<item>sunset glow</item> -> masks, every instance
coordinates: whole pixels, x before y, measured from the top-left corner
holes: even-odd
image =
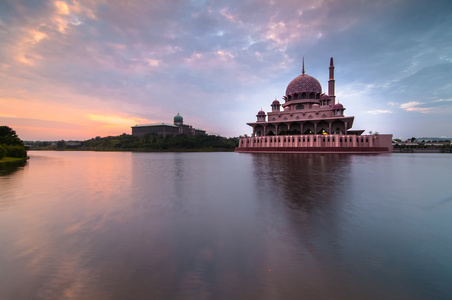
[[[451,6],[449,1],[424,2],[407,0],[366,2],[356,0],[326,1],[306,0],[300,1],[202,2],[104,1],[47,1],[26,4],[9,0],[0,5],[0,124],[10,126],[25,140],[89,139],[95,136],[117,135],[131,132],[130,127],[138,123],[169,122],[178,111],[185,121],[212,134],[235,136],[251,133],[245,122],[251,122],[263,104],[282,98],[289,81],[301,74],[301,60],[305,57],[306,73],[319,79],[323,89],[327,90],[326,66],[330,57],[334,57],[336,68],[337,99],[349,109],[344,113],[358,117],[353,128],[391,133],[395,136],[452,136],[450,71],[452,64],[452,33]],[[268,112],[270,106],[261,108]]]

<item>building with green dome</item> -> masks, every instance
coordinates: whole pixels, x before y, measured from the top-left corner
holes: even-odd
[[[167,135],[176,135],[180,134],[191,135],[205,135],[206,131],[201,129],[197,129],[190,125],[183,124],[183,117],[178,113],[173,119],[173,124],[164,123],[142,124],[138,124],[132,127],[132,135],[137,136],[143,136],[146,134],[154,134],[166,136]]]
[[[174,118],[173,121],[174,119],[174,124],[177,125],[183,125],[183,118],[178,112],[177,114]]]

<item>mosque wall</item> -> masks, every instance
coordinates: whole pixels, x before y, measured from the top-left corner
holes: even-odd
[[[236,152],[392,152],[392,134],[366,135],[313,135],[290,135],[272,136],[250,137],[242,137],[239,141],[239,145],[236,149]]]

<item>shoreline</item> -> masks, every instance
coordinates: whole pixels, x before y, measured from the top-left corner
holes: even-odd
[[[219,150],[211,149],[212,150],[206,149],[201,149],[185,150],[179,149],[181,150],[175,149],[157,150],[141,149],[125,148],[123,149],[67,149],[63,150],[51,149],[30,149],[27,151],[59,151],[63,152],[67,151],[72,152],[83,152],[87,151],[98,152],[147,152],[151,153],[170,152],[185,152],[189,153],[194,152],[234,152],[234,149],[217,149]]]
[[[24,158],[7,157],[2,157],[4,158],[0,159],[0,165],[2,164],[6,164],[20,162],[26,161],[30,158],[28,156]]]

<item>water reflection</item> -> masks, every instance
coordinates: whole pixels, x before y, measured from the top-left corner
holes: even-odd
[[[141,221],[140,228],[146,228],[147,238],[134,245],[149,255],[143,255],[135,262],[129,260],[129,264],[148,266],[141,269],[147,280],[141,289],[152,288],[154,294],[168,299],[217,299],[236,298],[239,291],[243,292],[244,298],[249,294],[244,283],[253,281],[256,264],[251,252],[253,246],[258,246],[260,242],[256,237],[254,223],[256,216],[249,215],[253,208],[248,201],[253,201],[249,172],[249,164],[245,157],[234,154],[196,153],[189,154],[167,153],[154,155],[135,155],[137,162],[134,166],[134,182],[142,195],[148,195],[141,202],[141,213],[149,214],[150,218]],[[134,222],[139,219],[139,215],[135,213]]]
[[[271,243],[266,245],[265,256],[268,265],[272,266],[278,273],[278,277],[270,276],[265,280],[265,288],[270,289],[274,298],[295,299],[300,295],[304,295],[308,298],[333,298],[337,299],[346,298],[355,293],[359,294],[359,290],[345,274],[340,278],[336,278],[335,274],[340,265],[338,261],[340,250],[340,225],[346,217],[343,208],[344,204],[342,197],[345,187],[349,181],[352,157],[347,155],[291,154],[257,154],[252,156],[254,174],[259,193],[261,216],[267,219],[265,223],[267,239]]]
[[[26,159],[22,161],[7,163],[0,163],[0,177],[2,176],[6,176],[12,174],[17,171],[22,170],[27,163]]]
[[[347,185],[348,177],[350,170],[351,156],[347,155],[329,154],[325,155],[315,154],[259,154],[253,156],[253,167],[260,186],[266,190],[269,185],[273,195],[277,194],[290,206],[308,210],[312,209],[328,203],[332,195],[341,190]]]
[[[23,173],[27,167],[27,161],[17,161],[19,162],[0,164],[0,211],[5,209],[13,205],[21,199],[16,199],[13,197],[11,197],[11,191],[20,188],[22,184]]]
[[[429,156],[428,160],[411,156],[303,155],[281,155],[221,153],[135,153],[45,152],[33,154],[28,164],[7,176],[0,176],[0,199],[5,204],[0,211],[0,299],[297,299],[304,298],[327,299],[436,299],[447,298],[448,279],[452,273],[452,242],[449,234],[451,206],[449,201],[441,202],[441,209],[427,209],[432,191],[436,190],[434,199],[450,199],[447,181],[451,163],[443,157]]]

